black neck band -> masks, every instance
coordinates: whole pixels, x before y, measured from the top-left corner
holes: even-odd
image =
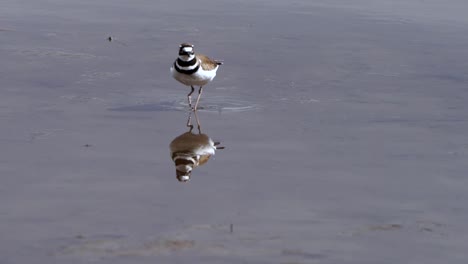
[[[194,69],[189,70],[185,70],[181,69],[178,67],[176,62],[174,62],[174,67],[177,72],[185,74],[189,74],[189,75],[194,73],[197,72],[200,66],[201,65],[197,65]]]
[[[198,60],[194,57],[192,60],[188,61],[181,60],[179,57],[177,60],[177,64],[182,67],[186,67],[195,65],[197,61]]]

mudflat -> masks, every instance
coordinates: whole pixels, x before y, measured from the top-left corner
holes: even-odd
[[[49,263],[380,263],[467,263],[468,173],[468,4],[463,1],[386,1],[382,0],[254,1],[63,1],[3,0],[0,11],[0,118],[2,126],[0,130],[0,264]],[[198,114],[201,132],[225,146],[204,165],[194,169],[189,183],[178,183],[169,148],[170,141],[189,130],[186,125],[189,114],[186,97],[190,89],[173,80],[168,71],[182,42],[194,43],[196,51],[224,61],[214,81],[205,87]]]

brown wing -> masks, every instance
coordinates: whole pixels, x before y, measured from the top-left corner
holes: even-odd
[[[222,64],[222,62],[214,60],[202,54],[196,54],[197,58],[201,61],[201,66],[203,70],[212,70],[216,68],[217,66]]]
[[[212,155],[208,154],[206,155],[201,155],[200,158],[198,166],[204,165],[207,161],[208,163],[208,161]]]

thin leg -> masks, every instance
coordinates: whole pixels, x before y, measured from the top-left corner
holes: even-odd
[[[198,105],[202,92],[202,86],[200,86],[198,93],[198,95],[195,106],[194,110],[197,110]]]
[[[192,107],[192,103],[191,96],[192,95],[194,91],[194,87],[192,85],[191,88],[191,92],[187,95],[188,99],[189,108],[190,107]]]
[[[202,133],[201,130],[201,125],[196,111],[194,111],[194,113],[197,124],[198,133],[200,134]]]
[[[192,132],[193,128],[193,126],[191,122],[191,111],[190,113],[187,121],[187,125],[186,126],[190,128],[189,131],[190,132]]]

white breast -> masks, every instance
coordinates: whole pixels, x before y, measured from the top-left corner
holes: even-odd
[[[170,70],[173,77],[178,81],[188,86],[194,85],[195,86],[203,86],[210,82],[215,78],[216,74],[216,72],[219,66],[212,70],[208,71],[202,70],[204,69],[200,66],[198,70],[198,71],[190,75],[186,74],[180,73],[172,66]]]

